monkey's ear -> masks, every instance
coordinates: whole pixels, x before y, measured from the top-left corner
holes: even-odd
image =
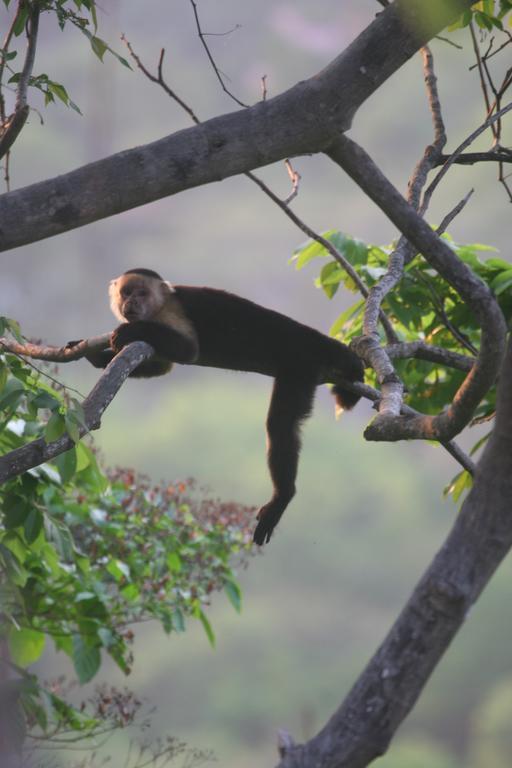
[[[175,293],[175,290],[173,285],[168,281],[162,281],[163,284],[168,288],[171,293]]]

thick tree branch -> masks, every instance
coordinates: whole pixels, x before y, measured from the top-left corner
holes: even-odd
[[[132,370],[154,354],[152,347],[144,342],[134,342],[123,349],[112,361],[107,367],[96,384],[82,404],[84,408],[86,428],[80,428],[81,438],[87,431],[98,429],[102,415]],[[25,445],[6,454],[0,458],[0,484],[11,478],[19,475],[31,468],[35,467],[70,449],[74,444],[70,436],[66,434],[55,441],[48,443],[42,438],[37,439]],[[47,357],[44,352],[38,359],[56,359]]]
[[[432,672],[462,625],[468,612],[512,546],[512,519],[510,515],[510,499],[512,495],[512,341],[508,348],[500,379],[496,425],[477,468],[474,487],[465,501],[449,536],[423,576],[391,630],[342,704],[322,730],[306,744],[289,748],[278,768],[307,768],[314,765],[324,768],[362,768],[386,751],[395,731],[413,706]]]
[[[124,151],[61,176],[7,194],[0,198],[0,251],[5,250],[61,233],[199,185],[219,180],[299,154],[323,151],[339,131],[347,129],[360,105],[431,38],[473,3],[468,0],[397,0],[377,17],[349,47],[317,75],[294,86],[283,94],[240,111],[218,117],[144,146]]]
[[[446,441],[458,434],[470,420],[475,409],[488,390],[495,382],[501,363],[505,341],[506,327],[502,313],[491,291],[464,263],[460,261],[449,247],[411,207],[382,173],[363,149],[345,136],[341,136],[328,152],[329,156],[343,168],[400,230],[403,234],[427,260],[457,291],[474,313],[482,329],[480,352],[471,370],[456,394],[451,405],[441,414],[408,419],[403,417],[377,417],[364,433],[367,439],[383,440],[420,439],[435,439]]]

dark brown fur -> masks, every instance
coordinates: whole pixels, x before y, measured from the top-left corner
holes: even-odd
[[[155,272],[141,268],[128,271],[111,284],[111,305],[118,319],[125,320],[112,334],[111,349],[89,358],[94,365],[104,367],[122,347],[135,340],[144,340],[153,346],[156,354],[154,359],[141,365],[132,375],[139,376],[155,376],[168,372],[174,362],[261,373],[275,379],[266,425],[268,438],[268,465],[274,488],[272,498],[259,511],[253,540],[260,545],[270,540],[273,530],[294,494],[300,448],[300,424],[311,414],[316,386],[324,380],[329,371],[335,371],[338,378],[356,382],[363,380],[363,367],[359,359],[347,346],[279,313],[227,292],[204,287],[170,286]],[[332,390],[339,407],[350,410],[360,397],[336,384]]]

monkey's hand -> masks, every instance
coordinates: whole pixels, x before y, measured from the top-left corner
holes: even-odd
[[[108,349],[95,349],[87,351],[84,356],[94,367],[103,369],[110,363],[114,355],[112,350]],[[71,349],[82,343],[84,339],[68,341],[64,349]]]
[[[253,535],[253,541],[260,546],[270,541],[273,531],[280,519],[287,505],[277,499],[273,499],[259,510],[257,517],[258,523]]]

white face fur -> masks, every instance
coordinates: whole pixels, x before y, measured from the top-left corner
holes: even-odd
[[[111,310],[117,319],[122,322],[131,322],[139,320],[151,320],[162,308],[173,289],[169,283],[156,278],[135,274],[122,275],[110,283],[109,292]]]

